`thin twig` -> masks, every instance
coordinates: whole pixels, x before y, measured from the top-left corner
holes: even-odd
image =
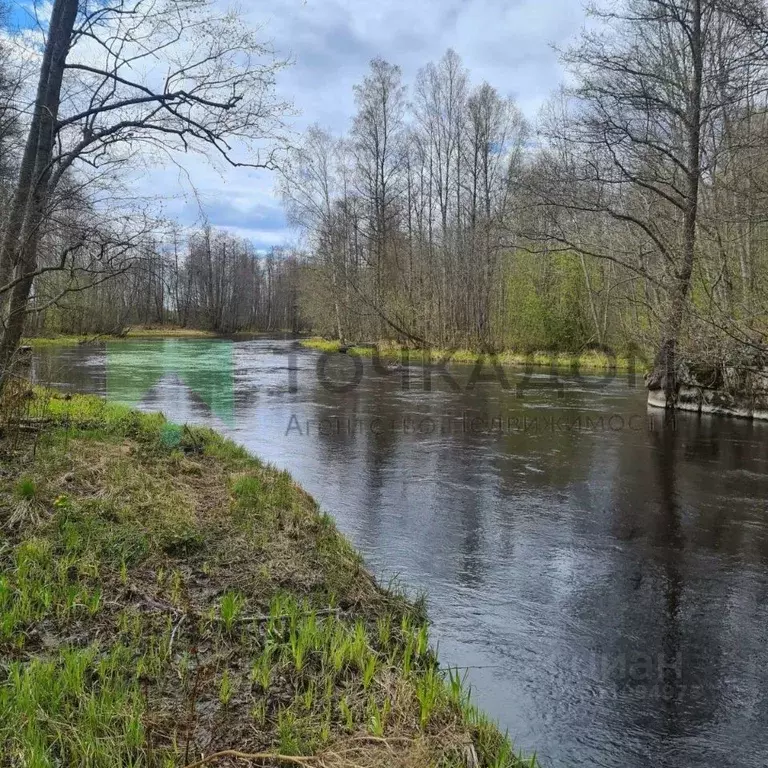
[[[235,619],[235,622],[246,623],[264,623],[273,620],[287,620],[293,618],[293,614],[272,615],[266,614],[245,616]],[[300,615],[308,615],[320,616],[337,615],[341,614],[341,608],[328,608],[315,611],[311,610]],[[215,619],[221,621],[220,616]]]
[[[168,653],[169,657],[170,657],[175,636],[182,623],[183,623],[186,617],[186,614],[182,614],[181,618],[179,620],[176,624],[172,632],[169,640]]]
[[[243,760],[275,761],[294,764],[294,765],[307,766],[316,765],[318,758],[310,757],[288,756],[275,753],[246,753],[235,750],[225,750],[212,754],[196,762],[187,765],[185,768],[198,768],[219,759],[227,757]]]

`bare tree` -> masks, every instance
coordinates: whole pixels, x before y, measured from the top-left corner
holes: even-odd
[[[370,66],[370,72],[361,85],[354,87],[357,109],[352,128],[352,147],[355,155],[359,192],[369,211],[365,235],[368,240],[368,261],[374,271],[374,287],[373,300],[376,307],[382,308],[385,285],[389,272],[398,259],[396,242],[389,235],[396,230],[400,207],[400,174],[402,165],[405,95],[400,69],[380,59],[374,59]]]
[[[455,285],[454,276],[461,233],[460,179],[461,171],[461,156],[460,147],[467,97],[468,75],[455,51],[449,49],[438,64],[430,63],[417,74],[415,112],[429,155],[430,184],[437,199],[442,248],[440,254],[442,290],[439,295],[442,299],[438,308],[441,343],[446,336],[452,313],[458,305],[456,296],[449,289]]]
[[[19,115],[20,93],[24,79],[24,66],[15,60],[8,46],[0,37],[0,233],[4,230],[8,204],[12,193],[12,187],[17,164],[16,159],[21,133]],[[8,9],[0,2],[0,27],[6,19]]]
[[[703,223],[700,216],[702,188],[712,172],[714,159],[707,146],[712,135],[722,129],[718,122],[725,103],[740,98],[739,82],[752,51],[720,58],[715,54],[725,42],[747,44],[743,30],[731,24],[715,0],[629,0],[615,9],[593,9],[599,29],[584,35],[581,44],[564,54],[576,81],[565,121],[550,123],[547,131],[553,146],[559,146],[559,158],[541,168],[539,188],[550,215],[546,238],[566,249],[616,262],[653,283],[666,297],[661,307],[660,336],[649,387],[663,390],[668,406],[674,405],[677,392],[678,347],[687,314]],[[627,229],[625,239],[605,239],[594,223],[602,218]],[[717,85],[725,80],[729,84],[727,92]]]
[[[272,167],[274,142],[287,107],[274,97],[274,75],[283,65],[236,13],[219,16],[210,0],[117,0],[101,3],[55,0],[46,31],[34,106],[0,254],[0,314],[4,321],[0,346],[0,370],[7,370],[22,334],[33,282],[38,270],[38,246],[49,216],[55,190],[72,168],[96,171],[125,162],[139,150],[198,152],[215,157],[230,166]],[[64,268],[75,239],[64,247],[60,261]],[[265,156],[257,153],[260,142],[268,147]]]
[[[463,165],[466,171],[460,180],[466,191],[466,236],[463,243],[463,283],[468,294],[469,316],[465,323],[474,325],[476,342],[485,348],[493,346],[491,319],[497,286],[501,283],[501,252],[512,245],[505,236],[511,229],[515,233],[518,227],[513,210],[514,191],[519,185],[523,167],[523,146],[528,134],[527,126],[522,114],[512,100],[501,98],[496,90],[486,82],[472,91],[467,101],[465,136],[462,142]]]
[[[382,108],[390,91],[372,73],[356,91],[359,109],[347,141],[310,133],[299,150],[286,201],[308,239],[302,274],[302,309],[318,331],[352,340],[382,335],[401,341],[489,350],[581,352],[593,346],[655,361],[648,385],[663,392],[662,401],[674,406],[680,381],[696,369],[715,382],[734,362],[755,368],[765,350],[768,267],[768,192],[766,36],[752,0],[729,4],[714,0],[623,0],[616,8],[595,9],[591,31],[563,56],[571,71],[570,86],[555,95],[542,116],[535,141],[515,105],[486,83],[473,88],[458,56],[452,52],[419,72],[412,103],[396,111],[396,144],[385,189],[381,186]]]
[[[338,200],[343,194],[342,182],[339,176],[339,142],[315,124],[306,131],[301,145],[293,150],[284,169],[280,189],[290,222],[308,233],[314,250],[325,267],[330,279],[328,287],[328,299],[333,306],[336,335],[340,341],[344,339],[341,304],[343,276],[346,272],[344,247],[335,218],[338,211]]]

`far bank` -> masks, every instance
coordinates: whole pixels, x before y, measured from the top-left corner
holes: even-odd
[[[474,363],[483,359],[491,359],[501,365],[545,367],[627,372],[633,370],[643,374],[647,369],[647,361],[641,356],[634,358],[623,355],[614,355],[598,350],[589,350],[579,353],[553,352],[547,351],[522,352],[511,350],[489,352],[464,348],[448,349],[435,348],[421,349],[386,340],[373,342],[344,343],[319,337],[312,337],[301,340],[301,346],[327,353],[341,353],[357,356],[371,357],[375,354],[384,359],[395,361],[406,357],[411,360],[426,360],[430,362],[457,363]]]

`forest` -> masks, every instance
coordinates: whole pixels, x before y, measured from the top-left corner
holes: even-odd
[[[168,18],[141,17],[149,29],[117,22],[101,64],[91,63],[91,49],[61,62],[58,87],[50,90],[58,117],[50,123],[25,107],[39,72],[34,56],[19,56],[18,40],[3,38],[0,53],[0,147],[2,355],[6,367],[23,335],[120,333],[129,326],[171,323],[225,333],[247,330],[310,332],[345,342],[388,340],[415,347],[463,348],[480,352],[608,350],[653,361],[651,383],[672,398],[682,362],[722,379],[722,370],[762,371],[768,315],[767,249],[768,20],[762,3],[746,0],[628,0],[591,8],[586,28],[559,54],[566,76],[538,114],[525,117],[514,101],[515,73],[505,82],[477,82],[454,50],[423,66],[408,83],[396,63],[377,57],[354,91],[356,109],[343,136],[315,124],[299,134],[288,126],[290,109],[276,89],[275,74],[288,63],[258,40],[239,32],[230,46],[206,37],[200,57],[186,60],[161,88],[135,77],[135,49],[155,50],[172,14],[186,13],[179,38],[200,35],[197,3],[168,3]],[[157,153],[200,151],[230,164],[270,169],[296,237],[267,253],[203,220],[193,229],[152,215],[147,205],[129,204],[131,156],[139,147]],[[97,7],[65,33],[74,49],[104,21]],[[259,146],[256,160],[234,159],[233,143]],[[133,2],[130,13],[141,16],[144,4]]]
[[[761,366],[768,316],[766,233],[766,43],[763,7],[715,2],[631,0],[613,9],[592,9],[592,28],[561,55],[569,78],[531,124],[511,99],[503,96],[510,83],[475,83],[454,50],[420,70],[414,83],[404,84],[399,67],[377,58],[355,92],[357,111],[346,136],[335,137],[315,125],[294,152],[282,188],[288,211],[305,236],[307,252],[302,273],[302,313],[315,329],[341,339],[393,336],[414,344],[491,351],[579,351],[595,347],[654,358],[656,384],[673,391],[680,361],[713,371]]]

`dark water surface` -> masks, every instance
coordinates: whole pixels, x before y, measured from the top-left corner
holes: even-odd
[[[207,356],[185,342],[149,342],[129,349],[80,347],[51,350],[36,355],[35,370],[41,380],[82,391],[119,396],[126,377],[144,394],[141,408],[164,411],[172,421],[211,424],[270,462],[289,470],[330,512],[381,577],[397,577],[413,591],[426,590],[443,663],[467,668],[476,700],[508,729],[519,748],[537,751],[544,766],[678,767],[729,766],[764,768],[768,763],[768,424],[680,414],[674,429],[664,427],[658,413],[648,413],[640,380],[631,388],[625,375],[611,380],[506,370],[506,387],[497,380],[470,383],[471,367],[448,368],[451,378],[433,370],[426,389],[421,365],[402,373],[378,371],[366,360],[359,385],[338,391],[353,376],[355,362],[337,354],[318,368],[319,353],[296,349],[291,341],[262,339],[234,344],[224,355]],[[234,365],[233,412],[228,412],[226,386],[227,353]],[[173,352],[174,365],[158,364],[158,350]]]

